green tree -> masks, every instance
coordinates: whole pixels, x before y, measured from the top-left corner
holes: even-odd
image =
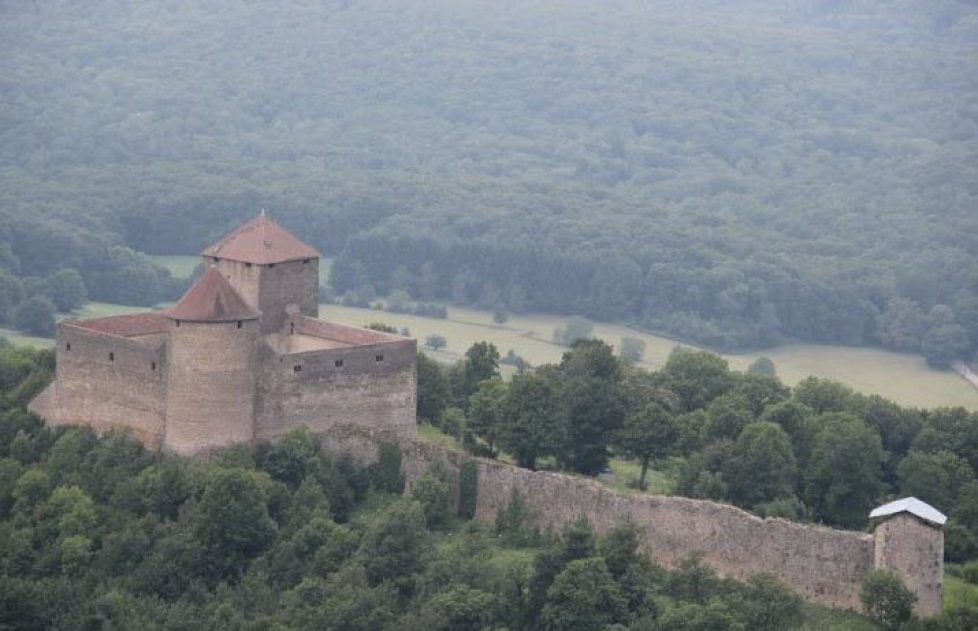
[[[57,271],[46,278],[50,297],[56,306],[58,311],[67,312],[79,308],[84,305],[87,300],[87,290],[81,274],[76,269],[68,268]]]
[[[48,336],[53,335],[55,330],[55,306],[48,298],[41,296],[34,296],[22,302],[13,308],[11,319],[14,326],[21,331],[35,335]]]
[[[457,402],[464,408],[467,404],[470,397],[476,392],[483,381],[499,377],[499,365],[500,353],[493,343],[486,342],[479,342],[472,345],[466,352],[461,367],[460,382],[454,394]]]
[[[830,523],[857,529],[866,523],[868,513],[883,493],[884,487],[881,477],[881,466],[885,458],[878,432],[866,425],[858,418],[846,413],[834,413],[819,417],[820,430],[816,438],[812,455],[806,475],[806,498],[818,516]]]
[[[924,336],[921,345],[921,351],[929,364],[936,368],[948,368],[952,362],[963,358],[970,345],[968,334],[964,327],[956,323],[949,323],[930,328]]]
[[[707,443],[723,439],[733,440],[739,435],[745,426],[753,420],[753,414],[749,403],[746,398],[738,394],[727,394],[716,398],[710,403],[707,412],[706,423],[703,428],[703,441]]]
[[[727,362],[715,354],[701,351],[695,351],[677,345],[670,355],[661,373],[666,386],[679,396],[683,411],[692,411],[706,406],[714,399],[725,392],[732,386],[733,380]]]
[[[371,525],[365,534],[361,545],[360,552],[367,578],[372,587],[387,581],[403,594],[409,594],[413,589],[415,580],[423,567],[423,553],[427,544],[428,535],[425,529],[425,521],[421,505],[415,501],[404,500],[396,503],[379,519]]]
[[[447,344],[445,337],[439,334],[431,334],[425,337],[424,342],[425,347],[429,348],[435,351],[437,351],[445,347]]]
[[[638,362],[642,361],[646,348],[646,344],[642,339],[629,336],[624,336],[621,338],[620,351],[622,357],[631,362]]]
[[[436,426],[440,425],[442,416],[445,410],[452,402],[449,381],[442,368],[436,361],[429,358],[423,353],[419,351],[417,366],[417,414],[419,421],[426,421]]]
[[[735,443],[732,456],[724,471],[724,479],[728,482],[731,497],[738,505],[750,507],[780,498],[790,497],[794,493],[797,473],[796,463],[789,436],[779,425],[769,422],[753,422],[746,426]]]
[[[411,497],[420,504],[425,520],[426,527],[430,529],[437,529],[445,526],[451,516],[451,503],[448,492],[448,485],[429,470],[417,480],[411,490]]]
[[[900,484],[901,495],[916,497],[944,511],[949,511],[953,508],[962,489],[975,480],[975,475],[967,461],[949,451],[944,450],[936,453],[913,452],[901,460],[897,468]]]
[[[772,376],[772,377],[776,375],[776,367],[773,361],[769,358],[765,356],[760,356],[748,366],[747,371],[748,373],[753,374]]]
[[[559,344],[565,346],[572,346],[576,341],[591,339],[593,330],[593,323],[586,319],[578,316],[573,316],[567,320],[564,327],[557,327],[554,332],[554,341]]]
[[[537,374],[526,373],[512,377],[503,407],[504,411],[503,421],[499,434],[499,445],[515,457],[519,466],[533,469],[539,457],[552,453],[556,447],[554,438],[558,428],[559,401],[556,388],[550,380]]]
[[[468,431],[485,441],[488,457],[495,457],[494,448],[502,425],[504,421],[505,406],[507,397],[507,385],[500,379],[488,379],[481,383],[478,390],[470,397],[467,418],[468,422],[467,427]]]
[[[547,592],[547,597],[541,616],[544,628],[555,631],[600,631],[612,623],[624,621],[627,613],[626,600],[619,586],[611,576],[603,559],[599,557],[571,561],[561,573],[557,575]]]
[[[275,535],[276,525],[269,515],[267,503],[268,497],[267,484],[257,472],[234,468],[228,469],[216,468],[207,475],[200,501],[195,508],[193,519],[193,533],[195,538],[206,551],[219,577],[242,568],[247,560],[256,556],[268,546]]]
[[[672,452],[678,437],[679,430],[675,414],[656,403],[651,403],[638,413],[628,417],[616,436],[616,444],[619,451],[628,456],[637,459],[642,464],[639,480],[639,488],[646,489],[646,477],[649,464],[652,459],[664,457]]]
[[[884,628],[888,630],[896,630],[912,618],[916,597],[910,590],[906,588],[900,578],[892,572],[885,570],[873,570],[866,575],[862,582],[860,594],[860,600],[868,616]]]

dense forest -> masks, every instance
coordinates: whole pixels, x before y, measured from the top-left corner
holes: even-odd
[[[563,631],[676,631],[821,629],[830,612],[807,606],[771,575],[755,575],[745,583],[721,579],[692,555],[671,571],[651,564],[640,548],[637,526],[626,523],[599,538],[584,520],[559,533],[542,533],[528,526],[528,510],[517,494],[492,526],[470,521],[478,488],[477,476],[460,482],[457,502],[450,495],[446,470],[435,465],[405,493],[398,448],[382,444],[375,464],[361,468],[346,455],[327,454],[313,436],[300,429],[273,445],[233,446],[206,458],[187,458],[149,451],[125,433],[98,436],[85,427],[49,428],[26,411],[25,403],[48,382],[53,366],[53,352],[0,347],[0,629],[137,629],[250,631],[306,629],[456,631],[495,629]],[[978,619],[978,609],[960,607],[924,622],[912,618],[913,596],[894,574],[879,571],[868,574],[860,593],[868,615],[883,629],[968,631]],[[867,620],[849,616],[858,629],[875,628]]]
[[[866,344],[924,353],[936,366],[978,350],[978,159],[977,7],[963,0],[674,1],[540,2],[491,1],[169,2],[135,5],[108,1],[5,3],[0,10],[0,269],[0,311],[5,319],[28,298],[51,300],[40,281],[65,268],[77,269],[91,298],[145,304],[178,290],[139,253],[191,253],[264,207],[335,260],[333,290],[383,294],[400,287],[422,300],[445,299],[513,310],[538,309],[627,322],[722,348],[760,347],[787,339]]]

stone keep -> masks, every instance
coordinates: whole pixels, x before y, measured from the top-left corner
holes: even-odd
[[[60,323],[57,335],[57,366],[55,379],[28,407],[52,424],[87,424],[101,431],[119,427],[128,428],[146,444],[186,454],[238,442],[268,441],[301,425],[320,433],[337,423],[353,423],[411,437],[416,431],[416,340],[318,320],[319,253],[262,214],[203,251],[205,273],[173,307],[164,311]]]

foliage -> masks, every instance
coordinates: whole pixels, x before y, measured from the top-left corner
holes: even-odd
[[[371,466],[371,480],[374,487],[384,492],[398,495],[404,491],[405,480],[401,468],[402,455],[399,447],[391,443],[381,443],[378,447],[378,461]]]
[[[459,477],[459,502],[458,515],[465,519],[472,519],[475,515],[477,506],[478,492],[478,466],[475,460],[465,460],[460,468]]]
[[[904,586],[899,577],[894,573],[884,570],[873,570],[863,579],[860,595],[860,599],[870,618],[886,629],[896,630],[912,617],[916,596]]]
[[[436,426],[440,426],[444,411],[452,402],[450,386],[448,379],[438,362],[427,357],[423,352],[419,352],[417,366],[417,415],[420,422],[428,422]]]
[[[36,335],[48,336],[53,335],[55,328],[55,321],[54,317],[55,307],[51,300],[43,296],[34,296],[15,306],[11,313],[11,320],[15,327],[25,332]]]

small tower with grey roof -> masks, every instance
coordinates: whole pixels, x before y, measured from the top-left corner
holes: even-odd
[[[918,616],[927,617],[939,614],[942,609],[942,594],[944,535],[942,528],[947,519],[945,515],[933,507],[914,497],[907,497],[878,507],[869,514],[874,526],[874,567],[893,571],[917,597],[915,610]]]

